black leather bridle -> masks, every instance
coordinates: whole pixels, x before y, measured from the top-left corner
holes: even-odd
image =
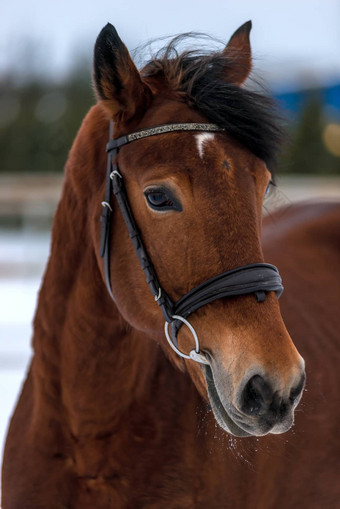
[[[265,301],[266,292],[275,291],[279,299],[283,289],[282,282],[278,270],[275,266],[264,263],[259,263],[242,266],[220,274],[208,280],[194,288],[175,303],[171,299],[159,283],[154,267],[143,244],[142,238],[131,210],[123,179],[118,167],[117,155],[120,147],[139,139],[162,134],[182,131],[223,132],[216,124],[187,123],[167,124],[141,130],[113,140],[113,123],[110,122],[110,138],[106,148],[108,154],[105,199],[102,203],[100,256],[104,258],[104,267],[106,283],[110,295],[114,299],[111,286],[110,267],[110,250],[112,207],[112,195],[116,198],[150,290],[161,309],[166,322],[165,327],[165,333],[170,346],[182,357],[192,359],[202,363],[207,363],[205,356],[200,350],[197,335],[192,326],[186,319],[189,315],[205,305],[217,299],[248,294],[254,294],[258,302]],[[182,323],[186,324],[193,334],[195,341],[195,348],[188,356],[179,350],[176,337],[178,330]],[[168,324],[171,324],[171,336],[168,331]]]

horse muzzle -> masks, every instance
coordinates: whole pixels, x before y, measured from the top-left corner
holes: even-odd
[[[227,432],[239,437],[254,436],[262,436],[268,434],[279,434],[288,431],[294,423],[294,411],[301,398],[305,383],[305,373],[303,368],[289,386],[279,387],[277,383],[271,382],[269,376],[257,374],[246,375],[235,391],[232,386],[232,377],[224,372],[214,362],[201,366],[206,383],[209,401],[217,422]]]

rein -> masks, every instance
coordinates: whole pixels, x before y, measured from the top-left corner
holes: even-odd
[[[167,124],[141,130],[113,140],[113,122],[110,122],[110,138],[106,148],[108,154],[105,199],[102,203],[100,256],[104,258],[104,266],[106,285],[113,300],[110,272],[110,245],[112,214],[112,196],[114,195],[119,205],[120,209],[142,269],[151,292],[162,311],[165,321],[165,335],[171,347],[178,355],[201,363],[208,364],[204,354],[200,350],[196,332],[186,318],[201,307],[217,299],[248,294],[254,294],[258,302],[263,302],[266,297],[266,292],[275,291],[279,299],[283,289],[282,282],[277,268],[271,264],[261,263],[245,265],[220,274],[208,280],[194,288],[174,303],[159,283],[154,267],[143,244],[142,238],[132,213],[123,179],[118,167],[117,156],[120,147],[137,140],[156,135],[180,131],[223,132],[217,125],[209,123],[187,123]],[[195,342],[195,348],[188,356],[179,350],[177,342],[177,332],[182,324],[186,325],[193,335]],[[169,335],[169,323],[172,331]]]

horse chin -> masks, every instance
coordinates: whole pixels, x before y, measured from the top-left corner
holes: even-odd
[[[242,422],[236,422],[236,420],[232,415],[232,410],[227,410],[226,406],[222,401],[215,383],[212,368],[208,365],[204,365],[202,368],[206,382],[209,401],[215,418],[217,422],[223,430],[232,435],[238,437],[264,436],[269,433],[276,434],[280,434],[289,430],[293,423],[293,419],[289,419],[284,423],[274,425],[276,426],[262,424],[260,427],[259,424]]]
[[[234,436],[241,437],[247,437],[252,435],[241,428],[231,417],[228,413],[226,409],[219,396],[214,380],[212,370],[209,364],[202,367],[206,382],[209,401],[215,418],[217,422],[223,430]]]

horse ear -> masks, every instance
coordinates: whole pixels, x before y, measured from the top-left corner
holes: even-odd
[[[250,73],[252,66],[251,49],[249,36],[252,26],[252,22],[248,21],[241,26],[232,36],[223,52],[230,62],[230,65],[227,66],[228,75],[227,76],[228,82],[232,83],[239,86],[246,80]]]
[[[148,106],[151,96],[151,92],[148,86],[143,82],[139,73],[131,58],[127,49],[119,37],[114,27],[109,22],[102,30],[97,39],[94,50],[94,63],[93,78],[95,91],[99,101],[101,102],[106,110],[116,122],[126,122],[130,120],[134,117],[141,117]]]

